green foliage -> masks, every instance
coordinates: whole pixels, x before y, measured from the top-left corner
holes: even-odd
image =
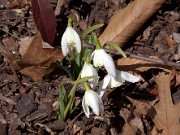
[[[59,104],[60,108],[58,116],[59,119],[64,120],[65,120],[69,112],[69,115],[71,115],[75,109],[76,108],[73,108],[74,97],[75,95],[75,91],[78,85],[85,82],[90,79],[95,78],[99,78],[99,76],[89,76],[91,77],[86,77],[82,78],[78,77],[78,78],[75,82],[71,90],[70,89],[70,94],[69,92],[68,97],[66,91],[63,84],[62,83],[59,87]]]
[[[87,35],[93,31],[103,26],[105,24],[96,24],[98,25],[94,25],[90,27],[85,30],[84,31],[81,35],[81,38],[84,40]]]
[[[70,65],[69,67],[64,66],[61,64],[59,65],[69,76],[72,80],[76,80],[79,74],[80,73],[85,61],[86,61],[86,59],[88,56],[89,58],[92,52],[92,50],[87,48],[83,48],[85,49],[82,49],[81,53],[78,54],[78,53],[74,51],[73,53],[75,54],[71,55],[71,57],[68,57],[67,60],[69,61]]]
[[[117,50],[123,57],[127,58],[126,54],[124,52],[116,43],[112,42],[106,42],[106,45],[108,45],[113,48]]]
[[[62,120],[64,120],[64,112],[67,105],[67,96],[66,91],[63,84],[62,83],[59,87],[59,104],[60,108],[58,118]]]

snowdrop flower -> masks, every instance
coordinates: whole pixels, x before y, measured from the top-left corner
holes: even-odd
[[[69,52],[70,51],[75,48],[78,53],[82,52],[81,51],[81,42],[80,38],[78,34],[73,28],[68,26],[62,36],[61,42],[62,52],[65,57]]]
[[[104,107],[102,101],[100,97],[97,93],[92,90],[86,90],[84,97],[83,95],[82,105],[84,112],[89,119],[90,112],[89,107],[91,108],[93,112],[97,115],[99,115],[99,114],[104,112]]]
[[[98,76],[98,74],[96,70],[93,66],[94,65],[90,64],[85,63],[83,67],[80,76],[81,74],[81,78],[85,77],[94,76]],[[96,86],[99,80],[99,78],[92,78],[94,79],[89,79],[88,81],[92,89]]]
[[[112,88],[121,86],[125,81],[125,80],[133,83],[138,82],[140,79],[140,77],[137,77],[127,72],[116,70],[116,77],[114,77],[108,74],[105,76],[99,87],[98,92],[98,93],[100,96],[101,97],[103,96],[104,92],[107,87],[111,87]]]
[[[108,73],[109,74],[114,77],[116,76],[116,70],[113,59],[112,58],[109,54],[106,53],[104,49],[98,49],[94,50],[94,51],[91,56],[91,59],[93,59],[93,64],[95,67],[99,67],[104,66]]]

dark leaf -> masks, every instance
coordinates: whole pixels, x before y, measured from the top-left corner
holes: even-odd
[[[32,9],[34,20],[39,31],[40,31],[43,41],[49,43],[51,45],[52,45],[55,37],[56,31],[56,22],[55,15],[53,9],[49,0],[31,0],[32,5]]]

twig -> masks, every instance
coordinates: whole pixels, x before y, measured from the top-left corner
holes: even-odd
[[[154,83],[154,77],[152,77],[152,78],[145,82],[141,85],[140,85],[138,89],[141,91],[147,88],[150,84]]]
[[[63,135],[65,135],[66,130],[70,127],[70,124],[71,126],[73,122],[81,115],[82,115],[83,112],[82,112],[76,116],[67,126],[63,132]]]
[[[180,63],[177,63],[168,61],[164,61],[160,59],[158,59],[148,58],[143,56],[131,54],[131,53],[124,51],[125,53],[128,57],[142,60],[151,62],[161,65],[175,67],[180,67]],[[94,49],[95,47],[95,46],[90,44],[84,43],[83,44],[84,47]],[[110,52],[115,55],[122,55],[117,52],[113,51],[112,51],[108,49],[105,48],[104,50],[107,52]]]
[[[125,52],[125,54],[131,58],[133,58],[147,61],[162,65],[167,66],[176,67],[180,67],[180,63],[177,63],[168,61],[164,61],[160,59],[156,59],[144,57],[145,56],[135,55],[128,52]]]
[[[51,129],[47,126],[43,124],[37,122],[35,125],[35,126],[39,125],[38,126],[45,128],[46,131],[51,135],[55,135]]]

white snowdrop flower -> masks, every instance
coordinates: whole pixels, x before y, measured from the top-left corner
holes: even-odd
[[[69,52],[69,50],[71,50],[75,48],[78,53],[82,52],[81,51],[81,41],[79,36],[77,32],[71,27],[67,27],[65,31],[62,36],[61,42],[62,52],[65,57]]]
[[[98,49],[94,50],[94,51],[91,56],[91,59],[93,59],[93,64],[95,67],[99,67],[104,66],[106,70],[110,75],[115,77],[116,75],[116,70],[114,62],[111,56],[107,53],[106,53],[104,49]]]
[[[90,64],[85,63],[83,67],[80,76],[81,74],[81,78],[85,77],[94,76],[98,76],[98,74],[96,70],[93,66],[94,65]],[[92,78],[94,79],[89,79],[88,81],[92,89],[96,86],[99,80],[99,78]]]
[[[139,81],[140,79],[140,77],[135,76],[127,72],[116,70],[116,77],[114,77],[108,74],[105,76],[100,85],[98,90],[98,94],[99,94],[101,98],[103,96],[104,92],[107,87],[111,87],[112,88],[121,86],[125,81],[128,81],[134,83]]]
[[[83,97],[82,104],[82,105],[84,112],[89,119],[90,112],[89,107],[91,108],[94,113],[94,114],[99,115],[99,114],[104,112],[104,107],[102,101],[100,97],[97,93],[92,90],[86,90],[86,91]]]

